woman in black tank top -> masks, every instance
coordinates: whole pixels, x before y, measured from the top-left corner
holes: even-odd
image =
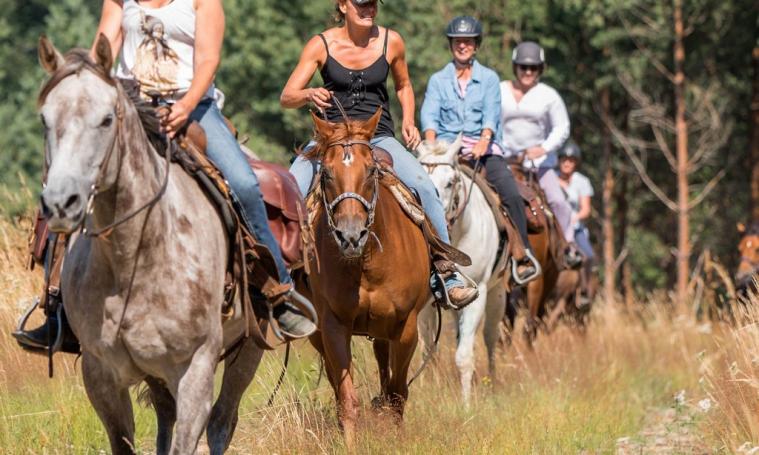
[[[342,121],[342,116],[332,102],[332,96],[341,103],[350,117],[363,120],[368,119],[382,106],[383,113],[375,137],[394,137],[394,124],[389,108],[389,98],[386,83],[388,75],[392,74],[396,92],[402,108],[402,138],[407,148],[413,150],[420,144],[421,137],[414,120],[415,100],[405,58],[405,45],[402,38],[397,33],[374,24],[378,6],[375,0],[339,0],[337,4],[338,14],[345,25],[332,28],[312,38],[306,45],[297,66],[291,75],[281,95],[281,105],[285,108],[299,108],[310,103],[324,111],[327,121]],[[318,68],[325,83],[324,87],[312,88],[307,87]]]
[[[444,209],[434,186],[425,170],[407,149],[415,149],[422,140],[414,122],[415,101],[406,63],[404,42],[398,33],[374,25],[378,0],[338,0],[336,6],[344,25],[330,29],[312,38],[306,45],[297,66],[291,75],[281,95],[280,102],[283,108],[299,108],[311,103],[324,113],[327,120],[334,122],[344,121],[340,112],[333,104],[333,98],[339,101],[350,118],[365,120],[370,118],[378,109],[382,109],[381,119],[370,143],[386,150],[392,157],[396,176],[419,195],[424,209],[441,240],[450,243]],[[450,301],[457,307],[463,307],[476,298],[478,291],[457,272],[445,278],[445,285]],[[293,162],[290,171],[297,180],[301,192],[305,197],[319,163],[309,161],[301,155]],[[386,83],[389,73],[393,78],[396,92],[402,108],[401,134],[406,148],[394,136],[394,125],[389,109],[389,100]],[[311,88],[307,87],[318,68],[321,72],[325,87]]]

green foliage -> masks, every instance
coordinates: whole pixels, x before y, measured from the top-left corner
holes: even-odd
[[[546,49],[548,67],[543,80],[557,88],[565,99],[572,119],[572,137],[582,146],[585,158],[583,171],[591,177],[599,195],[602,176],[601,149],[604,126],[599,116],[599,95],[602,89],[610,91],[613,122],[630,133],[643,134],[634,120],[635,104],[618,80],[623,75],[667,109],[672,109],[673,88],[653,62],[672,68],[672,4],[648,0],[553,0],[546,2],[512,2],[504,0],[409,0],[382,3],[377,21],[399,32],[405,38],[410,72],[419,107],[430,75],[451,59],[443,31],[448,21],[457,15],[470,14],[482,20],[486,34],[477,58],[505,78],[513,78],[510,57],[514,44],[526,39],[539,41]],[[249,146],[264,158],[285,163],[292,157],[292,150],[309,139],[311,126],[306,109],[284,110],[279,107],[280,92],[299,57],[303,44],[313,35],[332,25],[333,2],[272,2],[265,0],[229,0],[224,3],[227,20],[223,59],[216,83],[226,95],[225,113],[232,118],[242,134],[250,137]],[[707,246],[720,256],[729,258],[735,241],[733,223],[741,218],[747,204],[746,187],[749,176],[747,166],[741,166],[748,148],[751,50],[756,40],[756,13],[750,0],[695,0],[683,3],[688,34],[685,42],[690,108],[697,109],[698,91],[712,87],[722,117],[733,129],[727,143],[693,178],[698,183],[706,181],[727,164],[732,167],[716,191],[692,212],[695,250]],[[4,14],[0,19],[0,125],[0,213],[18,215],[32,204],[39,189],[42,142],[36,110],[36,93],[45,76],[36,61],[36,40],[43,31],[62,49],[90,45],[98,19],[100,3],[81,0],[30,0],[26,1],[0,0]],[[627,247],[635,264],[644,268],[639,277],[642,290],[667,282],[672,272],[671,254],[666,246],[675,244],[674,215],[649,196],[621,149],[615,146],[613,164],[622,193],[614,194],[618,204],[627,204],[631,233],[618,248]],[[674,195],[674,180],[661,154],[652,150],[646,158],[651,174],[667,194]],[[396,117],[400,113],[394,95],[391,104]],[[600,214],[600,196],[593,201]],[[625,224],[618,219],[620,238]],[[311,84],[320,85],[318,73]],[[690,141],[697,144],[697,130]]]

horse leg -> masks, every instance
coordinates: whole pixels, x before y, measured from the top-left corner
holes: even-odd
[[[157,418],[156,453],[160,455],[169,453],[172,437],[173,428],[176,421],[176,404],[174,398],[164,384],[154,377],[147,377],[145,380],[149,388],[151,402],[156,412]]]
[[[417,312],[412,312],[409,316],[399,339],[390,341],[390,360],[391,376],[388,388],[388,394],[391,406],[396,413],[397,423],[401,423],[403,416],[405,404],[408,398],[408,373],[411,361],[418,342],[417,317]]]
[[[489,291],[487,297],[487,302],[485,308],[485,319],[483,331],[483,336],[487,351],[488,359],[489,373],[491,380],[495,380],[495,352],[499,337],[499,325],[505,310],[506,302],[506,295],[505,290],[502,285],[498,285]]]
[[[263,350],[257,347],[251,338],[243,340],[238,352],[231,353],[225,360],[225,365],[221,388],[218,398],[212,409],[209,423],[207,429],[207,439],[211,454],[223,454],[230,444],[238,419],[239,405],[243,394],[253,379],[263,354]]]
[[[372,400],[372,407],[375,409],[380,409],[386,404],[388,397],[388,385],[390,377],[389,357],[390,353],[390,344],[388,340],[376,339],[373,342],[373,349],[376,360],[377,360],[380,380],[380,394]]]
[[[477,329],[484,314],[485,310],[485,304],[487,300],[487,282],[478,284],[479,295],[472,303],[460,311],[460,316],[458,322],[459,331],[458,342],[455,358],[455,362],[459,371],[464,405],[467,409],[470,404],[472,381],[474,370],[474,345]]]
[[[433,357],[436,353],[436,347],[434,343],[434,340],[437,328],[437,319],[435,306],[432,304],[427,304],[420,312],[418,318],[418,328],[423,347],[423,358],[426,359]]]
[[[544,277],[541,277],[528,284],[527,298],[528,306],[528,315],[525,323],[524,332],[525,341],[530,349],[533,347],[533,343],[536,337],[539,323],[539,315],[541,308],[544,290]]]
[[[336,394],[338,420],[343,431],[348,451],[352,452],[355,445],[355,431],[359,401],[353,383],[351,364],[351,329],[340,322],[332,312],[328,310],[322,314],[322,339],[327,371]]]
[[[505,294],[505,306],[504,313],[502,317],[502,322],[503,324],[499,340],[501,346],[504,350],[511,346],[512,342],[512,336],[514,329],[516,319],[518,312],[517,294],[513,291]],[[521,294],[521,290],[517,292]]]
[[[112,373],[101,364],[98,359],[84,351],[82,358],[82,369],[85,389],[88,397],[99,417],[106,429],[109,438],[112,454],[134,454],[134,422],[132,405],[128,391],[128,387],[118,383]]]
[[[322,335],[321,331],[317,330],[316,332],[309,337],[309,342],[319,354],[321,358],[322,362],[321,366],[327,373],[326,375],[330,384],[335,392],[335,394],[337,390],[337,386],[332,382],[332,378],[329,373],[327,366],[327,362],[324,350]],[[319,373],[321,376],[321,371]]]
[[[182,374],[178,375],[170,385],[176,398],[177,406],[177,419],[174,438],[171,447],[170,454],[188,454],[195,453],[199,439],[208,422],[213,400],[214,373],[221,350],[221,335],[220,330],[217,337],[213,336],[195,352]]]

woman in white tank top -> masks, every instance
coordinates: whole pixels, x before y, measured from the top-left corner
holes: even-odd
[[[103,33],[111,43],[113,55],[120,54],[116,76],[139,81],[143,97],[150,91],[157,91],[172,104],[171,112],[162,122],[167,134],[172,136],[188,121],[197,120],[207,135],[207,154],[220,170],[230,185],[233,197],[246,224],[259,240],[267,246],[276,260],[281,282],[292,283],[278,244],[269,228],[266,211],[257,180],[235,138],[224,122],[223,118],[213,100],[215,88],[213,82],[220,60],[225,22],[221,0],[104,0],[98,34]],[[294,339],[312,334],[316,326],[288,304],[276,306],[275,314],[282,329]]]

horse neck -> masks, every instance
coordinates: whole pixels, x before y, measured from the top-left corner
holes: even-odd
[[[95,226],[105,226],[137,210],[153,198],[160,190],[166,171],[163,158],[159,157],[147,137],[136,109],[132,103],[122,96],[123,118],[118,127],[117,149],[113,151],[112,159],[116,160],[119,167],[115,185],[95,199],[94,210]],[[143,247],[151,244],[151,249],[158,246],[156,241],[163,230],[166,220],[167,198],[162,196],[151,210],[145,209],[129,220],[115,227],[105,242],[98,242],[101,246],[105,246],[114,257],[115,263],[122,263],[125,258],[132,258],[135,254],[140,241]],[[143,224],[149,211],[150,217],[143,232]]]
[[[456,221],[451,232],[452,242],[456,245],[467,233],[479,231],[472,229],[484,221],[480,218],[475,217],[475,207],[481,199],[482,194],[479,188],[476,184],[472,185],[472,180],[462,172],[461,177],[461,184],[458,190],[458,195],[460,204],[466,204]]]

